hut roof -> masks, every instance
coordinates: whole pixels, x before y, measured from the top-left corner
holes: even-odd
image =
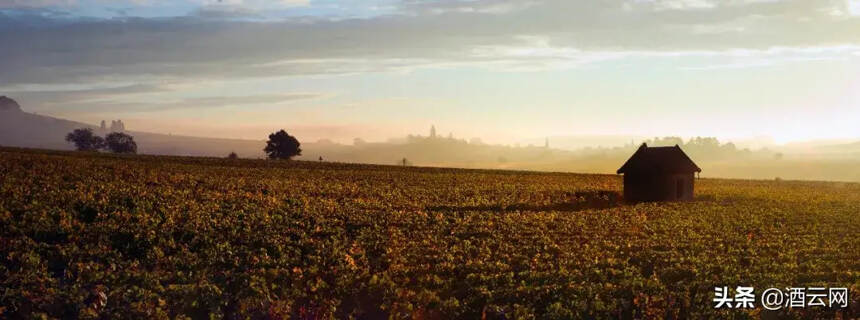
[[[631,157],[626,161],[622,167],[617,170],[617,174],[635,172],[679,173],[686,173],[701,172],[701,170],[681,149],[678,145],[671,147],[648,147],[644,142]]]

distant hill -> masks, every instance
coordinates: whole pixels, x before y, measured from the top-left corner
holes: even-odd
[[[82,123],[24,112],[21,109],[15,101],[4,96],[0,98],[0,145],[7,146],[26,147],[52,149],[71,149],[70,145],[64,140],[65,135],[72,130],[85,127],[94,128],[93,126]]]
[[[0,96],[0,112],[5,111],[21,111],[21,108],[19,104],[14,100],[5,96]]]
[[[75,129],[82,128],[90,128],[101,135],[108,134],[95,125],[24,112],[18,104],[13,99],[3,96],[0,99],[0,145],[6,146],[67,150],[73,149],[72,145],[64,140],[66,134]],[[254,158],[263,156],[262,149],[264,145],[263,141],[232,139],[208,138],[181,136],[133,131],[126,131],[137,140],[140,153],[151,154],[200,156],[225,156],[231,152],[235,152],[242,157]]]

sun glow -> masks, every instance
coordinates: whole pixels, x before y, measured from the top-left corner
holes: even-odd
[[[860,16],[860,0],[846,0],[847,2],[847,8],[850,15],[855,16]]]

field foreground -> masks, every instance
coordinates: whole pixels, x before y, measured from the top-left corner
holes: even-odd
[[[614,195],[621,191],[621,176],[400,167],[302,162],[107,155],[0,148],[0,318],[241,318],[418,318],[422,319],[599,318],[700,318],[715,317],[858,318],[860,309],[860,184],[850,183],[697,179],[695,202],[625,205]],[[804,308],[764,311],[756,300],[755,309],[714,309],[714,287],[753,286],[757,294],[769,287],[850,287],[850,308]]]

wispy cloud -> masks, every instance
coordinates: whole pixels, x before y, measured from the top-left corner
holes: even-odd
[[[0,0],[0,9],[9,8],[35,8],[58,7],[65,7],[79,3],[75,0]]]
[[[331,96],[331,94],[308,92],[302,92],[232,96],[202,96],[182,97],[182,93],[169,86],[146,84],[114,87],[107,87],[73,90],[37,90],[11,91],[7,94],[15,97],[30,109],[43,109],[52,108],[56,110],[74,110],[80,114],[110,111],[133,112],[148,112],[169,110],[205,108],[240,107],[264,104],[269,105],[277,105],[302,100],[319,99]],[[168,96],[164,93],[173,93]]]
[[[227,11],[203,17],[189,16],[179,18],[86,20],[75,22],[40,23],[32,28],[27,20],[35,17],[0,14],[0,41],[7,44],[0,66],[4,71],[0,84],[85,81],[117,75],[128,78],[151,76],[189,78],[257,77],[355,72],[374,72],[398,67],[459,64],[502,65],[513,59],[519,64],[526,60],[543,64],[558,62],[575,65],[601,60],[607,56],[627,56],[640,52],[673,52],[750,50],[754,52],[776,47],[802,48],[860,44],[860,19],[831,16],[820,11],[827,8],[845,8],[845,3],[797,1],[750,1],[719,5],[674,4],[660,1],[612,1],[606,2],[552,1],[533,2],[519,6],[515,2],[476,1],[404,2],[401,10],[411,9],[411,15],[392,14],[363,19],[331,20],[290,19],[276,22],[234,21],[220,16],[255,14],[251,11]],[[510,10],[463,10],[464,5],[473,8],[487,8],[506,5]],[[332,63],[290,63],[270,66],[279,61],[306,61],[310,59]],[[523,36],[531,36],[540,41],[528,43]]]

